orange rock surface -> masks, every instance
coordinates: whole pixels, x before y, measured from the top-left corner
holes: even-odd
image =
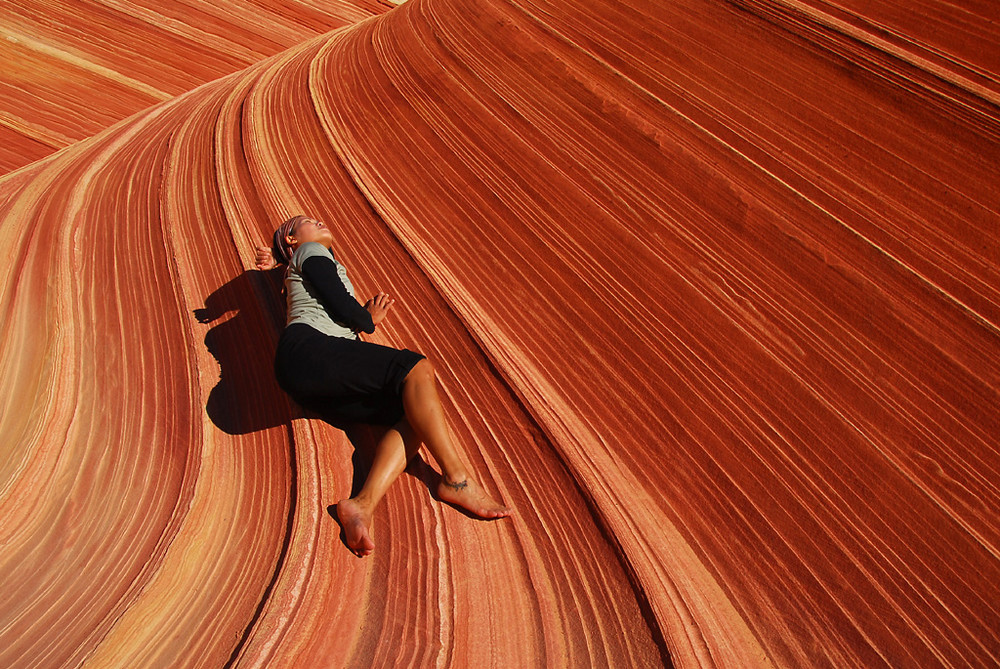
[[[0,175],[9,172],[85,138],[134,113],[227,74],[233,73],[302,41],[386,11],[394,5],[387,0],[114,0],[16,0],[0,5],[0,115]]]
[[[1000,413],[1000,108],[998,102],[1000,23],[993,2],[926,2],[919,17],[903,2],[552,0],[414,0],[318,37],[288,36],[286,49],[207,83],[148,81],[169,98],[101,131],[58,152],[0,178],[0,666],[371,666],[986,667],[1000,663]],[[344,547],[328,507],[356,486],[374,435],[365,429],[345,434],[302,413],[277,388],[270,363],[283,316],[277,276],[252,270],[254,250],[288,214],[320,216],[336,228],[336,249],[362,296],[388,289],[398,303],[372,340],[422,351],[435,361],[451,426],[487,489],[517,509],[512,520],[477,522],[430,498],[430,464],[413,468],[391,489],[374,523],[376,553],[359,561]],[[75,108],[96,107],[111,81],[67,88]],[[129,32],[119,49],[124,64],[147,37]],[[60,35],[90,35],[67,19],[45,24]],[[23,78],[44,90],[46,73],[26,64]],[[114,70],[137,82],[144,64]]]

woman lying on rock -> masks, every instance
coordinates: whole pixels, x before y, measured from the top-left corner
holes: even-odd
[[[303,216],[295,216],[275,230],[272,248],[257,247],[257,269],[270,270],[277,261],[287,265],[284,281],[287,297],[287,324],[278,343],[275,366],[278,383],[300,405],[341,422],[378,424],[390,427],[376,446],[373,464],[358,495],[338,502],[337,511],[349,548],[360,558],[375,550],[370,530],[374,510],[389,487],[415,455],[422,441],[443,470],[437,492],[439,498],[484,519],[510,516],[510,510],[494,501],[471,479],[453,443],[437,392],[435,370],[422,354],[359,340],[357,332],[373,333],[395,301],[381,291],[362,306],[354,297],[354,291],[344,269],[332,256],[333,233],[325,223]]]

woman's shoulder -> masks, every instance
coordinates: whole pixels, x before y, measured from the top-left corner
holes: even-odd
[[[298,247],[294,252],[290,260],[290,266],[300,268],[305,261],[309,258],[317,256],[325,257],[334,260],[334,257],[331,251],[321,244],[317,242],[305,242]]]

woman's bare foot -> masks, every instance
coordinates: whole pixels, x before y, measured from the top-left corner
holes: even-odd
[[[337,504],[337,515],[344,530],[347,544],[351,551],[358,557],[365,557],[373,552],[375,545],[370,536],[369,531],[372,516],[371,511],[353,499],[344,499]]]
[[[459,481],[451,481],[446,477],[442,477],[438,487],[438,495],[441,500],[457,506],[480,518],[492,519],[511,516],[511,510],[493,500],[471,479],[463,479]]]

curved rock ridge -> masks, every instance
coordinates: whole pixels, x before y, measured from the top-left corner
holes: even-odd
[[[901,87],[935,95],[929,96],[935,105],[945,105],[949,115],[966,120],[978,130],[998,134],[995,109],[1000,103],[1000,49],[990,48],[1000,16],[1000,11],[994,3],[966,2],[959,5],[937,1],[926,3],[916,12],[909,3],[809,0],[730,0],[733,4],[744,8],[850,61],[854,67],[860,67]]]
[[[0,449],[0,666],[680,666],[993,666],[1000,662],[998,476],[1000,357],[1000,169],[994,23],[987,3],[928,3],[927,22],[913,23],[895,2],[647,2],[534,0],[411,0],[398,8],[308,41],[162,103],[0,180]],[[361,295],[388,289],[398,304],[372,340],[422,351],[438,366],[449,421],[484,486],[516,508],[512,520],[479,523],[432,499],[433,462],[425,455],[392,487],[374,523],[375,554],[358,561],[344,547],[329,507],[358,485],[377,432],[336,429],[292,406],[274,383],[270,358],[284,318],[277,273],[252,271],[255,246],[284,218],[301,211],[335,226],[336,248]]]
[[[130,115],[207,82],[239,70],[302,41],[386,11],[394,5],[388,0],[268,0],[249,2],[234,0],[186,0],[177,3],[158,0],[119,0],[112,2],[93,0],[13,0],[0,5],[0,117],[0,175],[10,172],[89,136]]]

